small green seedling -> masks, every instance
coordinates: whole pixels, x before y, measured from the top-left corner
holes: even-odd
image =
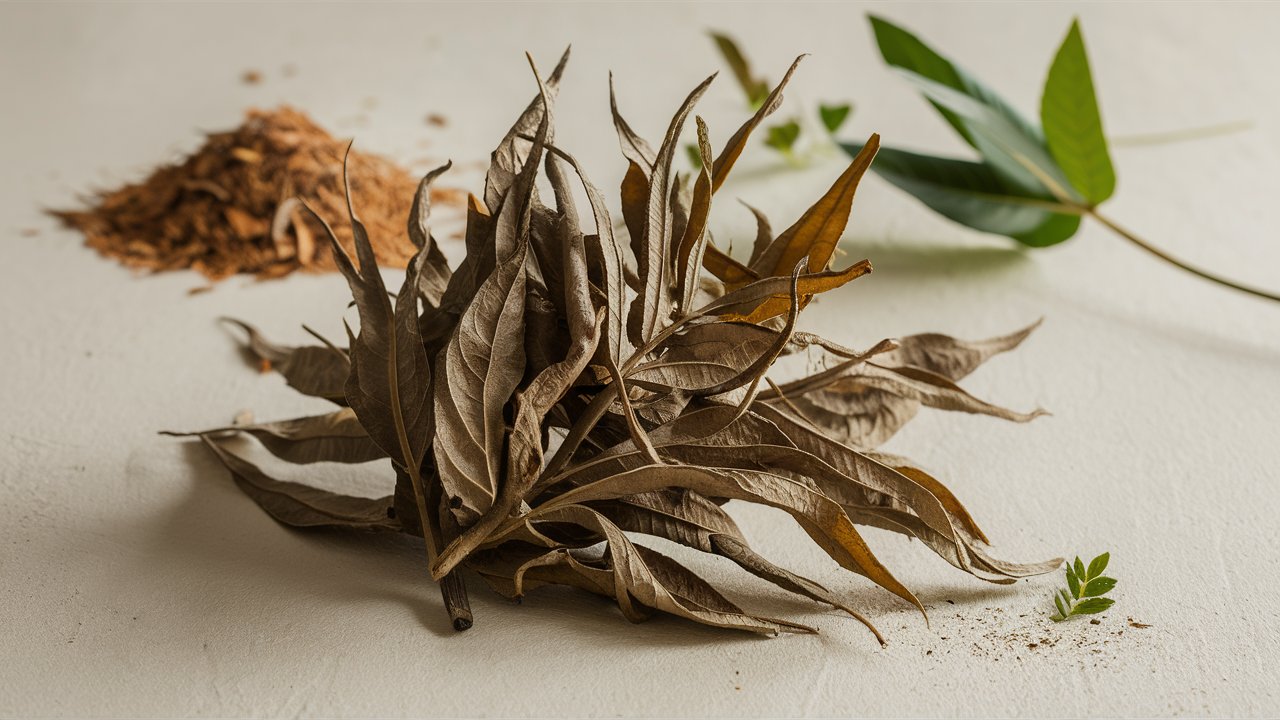
[[[1068,563],[1065,571],[1068,589],[1060,589],[1054,597],[1057,613],[1050,617],[1054,622],[1060,622],[1072,616],[1102,613],[1114,604],[1114,599],[1101,597],[1112,590],[1118,582],[1114,579],[1103,575],[1109,561],[1109,552],[1092,559],[1087,568],[1078,556],[1073,563]]]

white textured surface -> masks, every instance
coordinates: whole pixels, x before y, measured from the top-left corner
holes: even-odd
[[[5,145],[0,183],[0,366],[4,372],[0,443],[0,715],[1047,715],[1274,715],[1280,712],[1277,667],[1280,421],[1280,308],[1227,293],[1163,267],[1091,225],[1064,247],[1028,254],[946,224],[874,177],[860,190],[847,251],[873,259],[877,273],[815,304],[808,322],[852,343],[931,329],[976,338],[1048,318],[1024,349],[993,361],[967,384],[976,393],[1019,408],[1042,404],[1055,414],[1027,426],[929,411],[892,442],[946,477],[1008,556],[1025,559],[1112,550],[1118,605],[1099,624],[1047,622],[1051,578],[999,589],[965,577],[916,544],[869,532],[884,558],[932,609],[930,630],[915,613],[813,554],[783,516],[740,508],[746,529],[764,551],[846,591],[890,636],[882,651],[856,623],[724,572],[748,604],[815,622],[824,634],[755,640],[663,618],[633,627],[606,604],[571,592],[540,591],[513,607],[473,582],[476,628],[451,633],[410,543],[288,532],[260,513],[201,449],[155,435],[156,429],[209,427],[250,406],[267,419],[315,409],[274,379],[245,369],[215,316],[246,317],[283,340],[303,341],[300,322],[337,332],[347,292],[339,277],[296,277],[266,284],[237,279],[190,298],[194,274],[138,278],[96,257],[39,213],[93,186],[110,186],[199,143],[195,129],[232,127],[246,105],[293,101],[362,146],[400,156],[480,160],[534,90],[520,51],[530,49],[545,69],[568,42],[575,52],[562,95],[559,137],[609,189],[622,171],[607,113],[606,69],[614,68],[628,119],[652,139],[689,87],[719,63],[701,30],[715,26],[738,34],[760,67],[776,78],[792,55],[810,51],[787,107],[849,97],[859,104],[849,135],[880,131],[888,144],[958,151],[946,127],[877,59],[859,6],[589,6],[140,6],[6,5],[0,9],[0,88]],[[885,8],[1033,112],[1046,65],[1073,12],[1082,16],[1111,133],[1149,132],[1246,119],[1256,123],[1247,133],[1183,145],[1115,150],[1121,184],[1111,213],[1169,249],[1242,279],[1279,287],[1275,169],[1280,163],[1278,6],[1184,5],[916,5]],[[770,154],[756,148],[729,193],[756,203],[783,226],[840,171],[836,157],[802,172],[769,174]],[[726,76],[700,109],[722,140],[742,115]],[[727,201],[718,213],[720,237],[749,228],[746,213]],[[424,113],[446,113],[448,129],[425,128]],[[267,76],[257,87],[237,81],[251,67]],[[474,171],[452,180],[476,188]]]

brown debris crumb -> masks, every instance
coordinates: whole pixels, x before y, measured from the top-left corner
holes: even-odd
[[[1152,625],[1131,620],[1128,623],[1129,626],[1138,629],[1144,629],[1152,627]]]
[[[448,121],[446,117],[437,113],[430,113],[425,118],[426,123],[431,126],[438,127],[447,127]]]
[[[261,71],[251,69],[245,71],[241,76],[241,80],[244,84],[253,85],[261,84],[263,77]]]
[[[19,230],[19,235],[22,237],[34,237],[39,235],[40,233],[39,229],[35,228],[24,228]]]
[[[160,167],[144,181],[97,195],[88,210],[54,211],[65,224],[84,233],[87,245],[127,266],[152,271],[193,268],[213,280],[239,273],[252,273],[264,278],[284,276],[296,270],[329,271],[336,269],[322,225],[291,200],[295,196],[330,222],[342,245],[353,251],[342,181],[342,159],[348,143],[333,137],[296,109],[283,107],[270,111],[250,110],[240,128],[210,135],[204,146],[180,164]],[[386,158],[351,150],[349,163],[353,198],[359,215],[368,229],[379,264],[403,268],[415,251],[405,229],[417,179]],[[463,206],[466,194],[449,188],[432,188],[432,201],[438,206]]]

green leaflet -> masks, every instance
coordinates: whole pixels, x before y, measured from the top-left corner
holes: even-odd
[[[700,149],[696,144],[690,143],[686,143],[684,147],[689,163],[695,172],[700,171],[703,166],[702,156]]]
[[[759,108],[765,101],[769,93],[770,86],[768,82],[754,73],[749,62],[736,43],[731,37],[721,33],[709,33],[726,63],[729,67],[749,104],[754,109]]]
[[[818,109],[819,117],[823,125],[828,132],[834,134],[846,121],[851,113],[852,107],[849,103],[833,105],[820,104]]]
[[[1041,119],[1048,148],[1073,187],[1093,206],[1109,199],[1115,190],[1116,179],[1104,134],[1089,64],[1078,22],[1074,21],[1056,56],[1047,76],[1041,103]]]
[[[1032,197],[1055,197],[1074,194],[1065,175],[1050,154],[1041,136],[1008,114],[969,95],[928,79],[906,72],[904,76],[929,99],[945,107],[961,118],[983,160],[1004,179],[1021,190],[1021,194]]]
[[[876,41],[887,64],[906,72],[944,86],[968,96],[1003,116],[1021,132],[1031,137],[1040,138],[1040,132],[1016,110],[993,91],[964,70],[936,52],[908,31],[874,15],[868,15]],[[960,135],[971,145],[977,146],[969,128],[960,116],[953,110],[930,99],[935,107]]]
[[[920,154],[904,150],[882,147],[872,167],[877,174],[915,197],[933,210],[956,222],[977,230],[1011,237],[1026,245],[1040,247],[1056,244],[1073,236],[1080,223],[1080,216],[1054,212],[1045,208],[1051,205],[1042,198],[1028,197],[1015,194],[991,167],[982,163]],[[862,144],[842,144],[843,148],[852,156],[861,151]]]
[[[796,121],[793,120],[767,128],[765,144],[783,153],[790,153],[801,132],[800,125]]]

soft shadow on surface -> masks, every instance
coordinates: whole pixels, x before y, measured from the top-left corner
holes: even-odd
[[[358,609],[361,605],[391,602],[405,606],[426,629],[441,637],[467,636],[451,628],[436,586],[428,579],[422,545],[405,535],[292,529],[278,525],[237,488],[227,472],[199,442],[186,442],[181,446],[193,480],[188,494],[180,503],[122,531],[140,551],[140,562],[121,580],[132,587],[147,586],[188,608],[188,614],[205,625],[238,624],[279,604],[322,598]],[[545,587],[534,589],[519,603],[498,596],[472,573],[466,579],[478,629],[487,623],[539,634],[570,632],[612,643],[624,641],[638,646],[673,647],[756,640],[763,636],[707,627],[659,613],[641,624],[630,624],[610,601],[571,588]],[[766,588],[759,598],[734,593],[748,608],[777,615],[781,609],[771,606],[778,598]],[[822,612],[822,606],[804,605],[807,613]],[[177,576],[186,576],[188,582],[174,582]],[[208,588],[218,589],[216,600]]]
[[[118,542],[132,546],[132,564],[117,580],[130,593],[154,594],[182,610],[183,633],[242,624],[264,614],[309,609],[315,619],[299,616],[301,626],[325,626],[334,615],[359,614],[366,607],[392,633],[411,631],[419,625],[442,639],[491,632],[546,639],[572,633],[584,641],[654,648],[675,648],[762,641],[766,636],[708,627],[660,613],[640,624],[629,623],[611,601],[568,587],[539,587],[517,603],[497,595],[472,573],[467,580],[477,628],[460,634],[451,629],[436,586],[428,579],[422,544],[402,535],[289,529],[275,522],[237,488],[227,472],[199,442],[179,442],[181,474],[172,472],[176,458],[158,459],[154,448],[131,460],[130,473],[148,484],[169,481],[145,476],[167,473],[189,478],[187,491],[177,502],[118,529]],[[729,561],[687,551],[672,555],[713,582],[749,612],[781,618],[817,627],[828,642],[876,644],[858,622],[839,611],[785,592],[742,571]],[[996,603],[1024,587],[987,585],[952,569],[917,543],[910,543],[914,562],[933,564],[946,576],[913,589],[934,614],[952,607],[946,600],[970,607]],[[902,601],[852,573],[838,571],[822,581],[843,600],[889,634],[897,623],[919,615]],[[386,606],[403,608],[388,617]],[[537,653],[538,642],[527,645]]]
[[[870,260],[875,272],[890,273],[894,276],[921,279],[946,277],[973,282],[989,282],[992,276],[1011,274],[1032,264],[1027,252],[1017,247],[994,247],[990,246],[968,247],[962,245],[915,241],[889,242],[864,238],[851,238],[840,242],[839,251],[845,255],[832,263],[837,267],[843,267],[851,262],[865,258]]]
[[[1020,579],[1017,583],[1003,585],[988,583],[961,575],[951,584],[939,584],[916,588],[916,592],[931,613],[944,612],[949,609],[966,609],[970,610],[1007,604],[1010,596],[1019,596],[1028,592],[1032,584],[1039,582],[1037,578],[1031,578],[1031,584]]]
[[[1246,360],[1264,367],[1273,367],[1280,358],[1280,350],[1238,335],[1225,333],[1217,325],[1210,327],[1172,313],[1157,315],[1124,305],[1123,298],[1129,289],[1116,287],[1114,303],[1057,292],[1055,300],[1067,306],[1072,306],[1084,315],[1122,325],[1135,334],[1154,336],[1172,344],[1196,349],[1209,354],[1236,360]],[[1276,315],[1277,311],[1273,303],[1243,296],[1227,289],[1209,288],[1219,293],[1224,313],[1237,312],[1229,302],[1241,307],[1247,304],[1257,308],[1256,312]],[[1184,282],[1191,283],[1203,282],[1188,276]]]
[[[428,630],[445,637],[453,634],[438,593],[427,581],[423,549],[408,537],[378,533],[291,530],[276,523],[236,487],[229,474],[200,442],[182,442],[182,454],[194,479],[185,500],[156,516],[149,534],[151,555],[139,573],[145,575],[169,564],[208,569],[209,579],[241,587],[249,600],[256,596],[325,597],[355,603],[390,599],[412,610]],[[206,597],[199,593],[176,599],[192,603],[198,613],[222,612],[235,617],[253,616],[254,608],[210,608]],[[297,542],[301,540],[309,556],[301,557]]]

